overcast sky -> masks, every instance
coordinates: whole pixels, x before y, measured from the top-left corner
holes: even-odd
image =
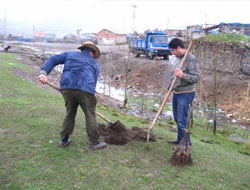
[[[173,29],[183,29],[187,26],[198,24],[218,24],[221,22],[231,22],[250,23],[250,0],[185,0],[144,0],[38,0],[8,0],[1,1],[0,10],[0,27],[2,28],[7,25],[7,28],[18,29],[22,28],[30,31],[33,25],[36,30],[43,30],[46,32],[57,32],[62,31],[69,32],[78,29],[82,29],[82,32],[97,32],[104,28],[121,33],[127,33],[133,31],[133,26],[136,31],[141,32],[147,29],[164,29],[168,28]],[[10,25],[13,20],[19,22],[19,26]],[[133,9],[132,5],[136,5],[135,12],[135,19],[133,19]]]

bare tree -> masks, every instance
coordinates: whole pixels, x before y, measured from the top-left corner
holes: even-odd
[[[217,127],[218,111],[219,111],[218,106],[218,100],[222,98],[225,92],[227,85],[235,76],[238,72],[237,71],[238,67],[237,63],[238,63],[240,57],[235,54],[237,54],[237,50],[235,46],[231,44],[223,44],[216,42],[202,42],[199,48],[203,47],[203,51],[199,50],[195,52],[199,55],[197,56],[201,64],[202,78],[199,84],[199,93],[198,95],[202,102],[207,108],[210,107],[212,112],[213,128],[213,133],[216,134]],[[206,90],[204,86],[211,86],[211,93]],[[209,102],[209,96],[213,97],[212,98],[211,103],[212,103],[211,108]],[[213,76],[212,77],[212,83],[209,83],[209,76]],[[211,75],[210,74],[211,71]]]
[[[123,73],[124,87],[124,99],[123,103],[122,108],[126,108],[126,107],[128,100],[128,75],[132,68],[135,63],[136,62],[132,59],[133,57],[132,55],[126,47],[127,46],[122,46],[124,47],[120,47],[122,48],[123,56],[123,67],[124,75]]]
[[[248,82],[247,94],[246,99],[247,97],[246,101],[247,100],[246,104],[248,112],[248,116],[246,122],[247,129],[249,134],[248,135],[248,139],[246,143],[246,146],[250,148],[250,119],[249,121],[250,117],[250,99],[249,101],[250,97],[249,98],[250,93],[249,95],[250,89],[250,82]]]
[[[217,106],[217,93],[219,85],[219,83],[217,79],[218,69],[218,44],[216,44],[214,50],[215,48],[215,51],[213,63],[213,117],[214,115],[213,122],[214,120],[213,125],[214,123],[213,133],[216,134],[217,122],[217,110],[216,112]]]

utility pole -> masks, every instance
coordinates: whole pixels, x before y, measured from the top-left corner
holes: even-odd
[[[167,30],[169,27],[169,17],[167,20]]]
[[[6,15],[6,11],[4,11],[4,34],[6,37],[7,30],[7,26]]]
[[[33,26],[33,41],[35,38],[35,26]]]
[[[205,15],[205,25],[206,29],[208,24],[207,23],[207,12]]]
[[[136,5],[131,5],[133,8],[133,14],[132,18],[133,20],[132,27],[132,31],[133,35],[135,31],[135,21],[136,13],[135,15],[136,9],[138,6]]]
[[[168,32],[169,26],[169,17],[167,20],[167,27],[165,31],[166,34],[170,34],[169,30]]]

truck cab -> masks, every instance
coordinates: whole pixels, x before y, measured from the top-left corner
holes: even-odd
[[[152,59],[157,56],[162,57],[165,59],[168,59],[169,55],[171,55],[171,51],[169,48],[169,43],[173,38],[172,36],[168,35],[167,35],[163,32],[148,32],[150,33],[146,33],[145,37],[143,39],[139,37],[131,37],[130,41],[129,42],[129,48],[132,53],[136,54],[136,57],[140,57],[141,55],[145,55],[147,58]]]
[[[171,50],[170,50],[168,45],[170,41],[171,41],[173,37],[165,34],[166,33],[159,32],[155,32],[153,33],[147,33],[146,35],[145,42],[146,52],[146,56],[151,59],[152,59],[156,56],[163,57],[164,59],[168,59],[168,56],[171,55]]]

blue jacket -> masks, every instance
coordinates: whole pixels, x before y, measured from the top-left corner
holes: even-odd
[[[60,85],[61,89],[76,89],[84,91],[95,95],[95,91],[99,73],[99,67],[96,60],[87,51],[83,50],[84,51],[69,51],[62,53],[58,55],[51,56],[44,64],[41,69],[44,70],[49,74],[55,66],[60,64],[64,64],[64,67],[62,76],[60,81]]]

